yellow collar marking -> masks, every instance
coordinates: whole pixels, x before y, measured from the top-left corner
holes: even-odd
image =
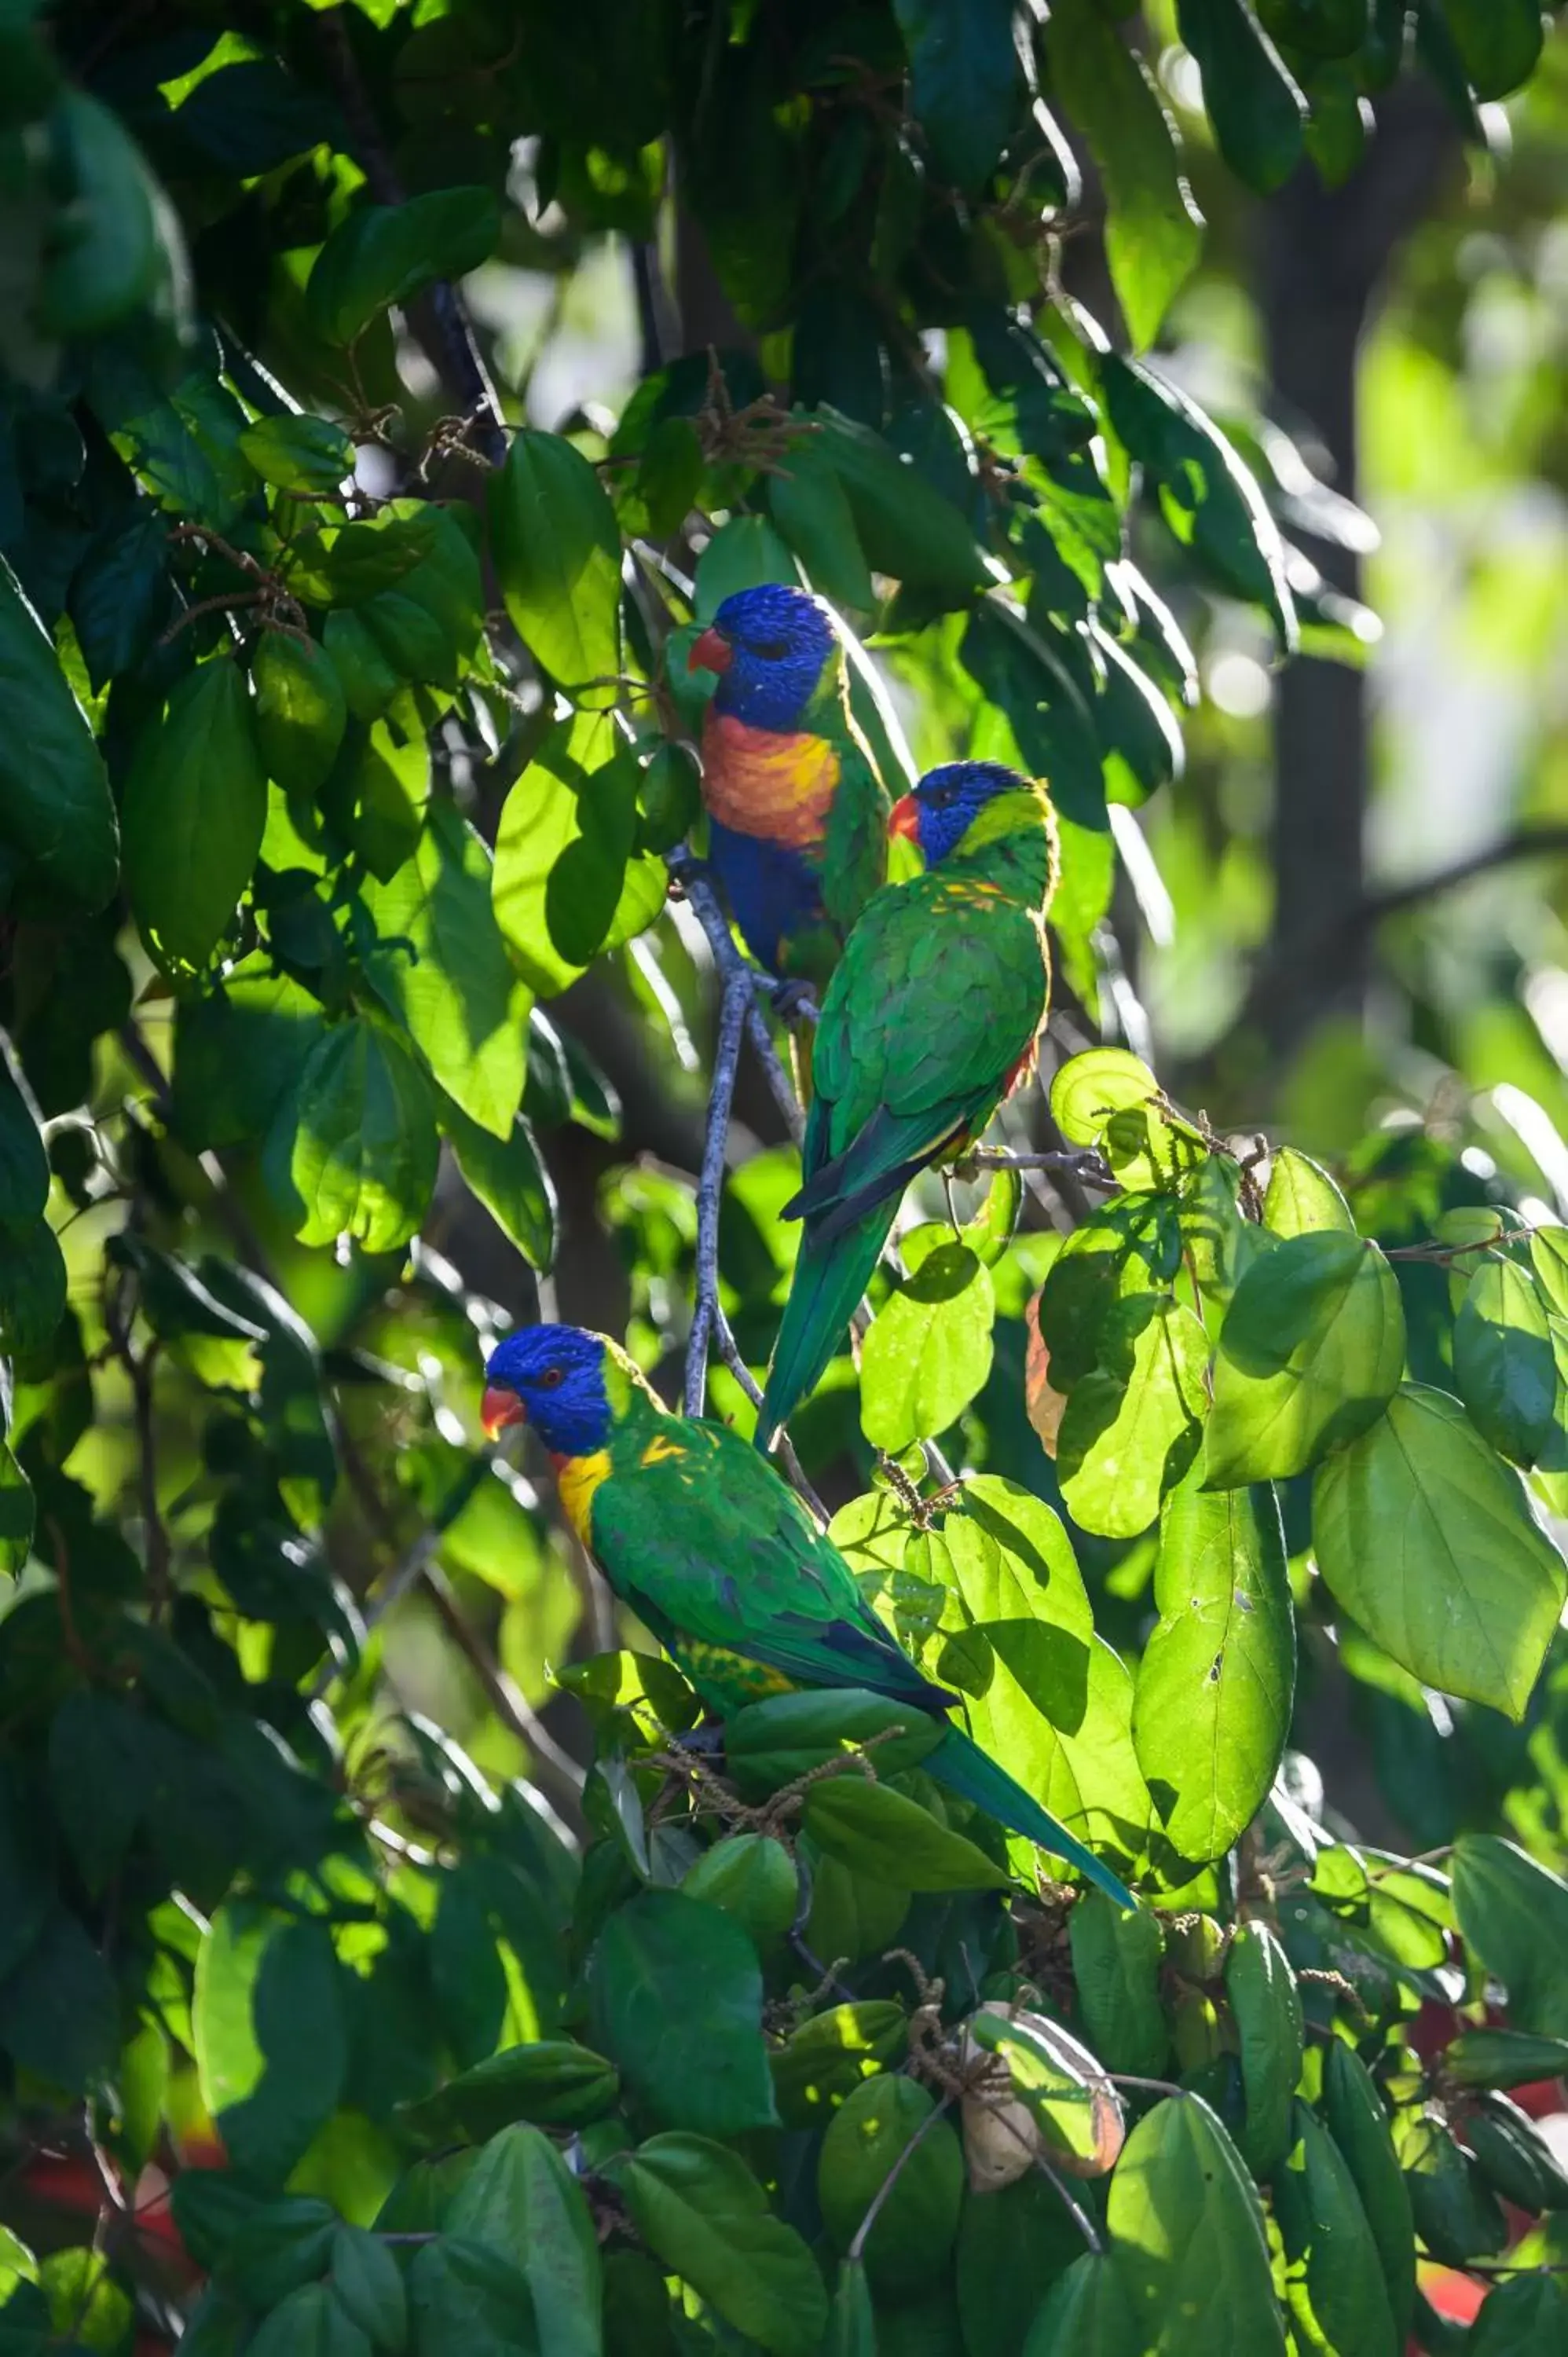
[[[585,1547],[590,1545],[591,1506],[594,1494],[612,1470],[609,1450],[600,1449],[583,1456],[554,1458],[558,1491],[564,1513],[575,1534]]]

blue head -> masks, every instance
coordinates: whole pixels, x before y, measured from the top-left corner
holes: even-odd
[[[714,622],[694,642],[689,659],[690,667],[709,669],[720,674],[714,708],[758,728],[785,733],[799,728],[837,641],[830,616],[818,599],[797,587],[769,584],[732,593],[719,607]]]
[[[613,1419],[607,1384],[607,1343],[598,1335],[568,1325],[535,1325],[520,1329],[499,1344],[487,1362],[482,1419],[487,1435],[493,1439],[510,1424],[531,1422],[552,1454],[566,1457],[586,1456],[607,1445]]]
[[[929,770],[894,806],[889,822],[890,833],[915,841],[929,868],[937,865],[950,854],[986,805],[1003,795],[1028,790],[1029,781],[1005,765],[990,761],[961,760]]]

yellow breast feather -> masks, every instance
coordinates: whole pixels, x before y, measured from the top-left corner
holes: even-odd
[[[590,1544],[590,1524],[592,1500],[598,1487],[611,1474],[611,1457],[606,1448],[578,1457],[558,1457],[553,1459],[561,1504],[571,1529],[585,1547]]]

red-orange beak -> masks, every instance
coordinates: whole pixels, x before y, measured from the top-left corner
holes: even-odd
[[[888,830],[890,836],[898,837],[913,842],[918,846],[919,834],[920,806],[911,791],[904,795],[894,803],[889,816]]]
[[[691,648],[688,658],[688,671],[704,669],[721,675],[728,670],[733,659],[733,649],[730,642],[715,626],[709,625],[700,635]]]
[[[481,1405],[481,1424],[487,1438],[493,1442],[507,1426],[526,1422],[526,1408],[520,1395],[508,1385],[489,1385],[484,1392]]]

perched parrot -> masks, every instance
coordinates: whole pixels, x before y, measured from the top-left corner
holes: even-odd
[[[1031,1069],[1050,987],[1044,916],[1057,872],[1055,829],[1045,789],[995,762],[962,761],[931,770],[893,807],[891,832],[915,840],[926,863],[924,874],[875,894],[853,931],[823,998],[813,1049],[813,1093],[802,1150],[803,1185],[782,1213],[804,1221],[802,1240],[770,1367],[755,1440],[762,1450],[822,1374],[851,1320],[890,1231],[906,1185],[921,1168],[960,1153],[982,1135],[999,1103]]]
[[[482,1418],[491,1438],[511,1423],[531,1422],[553,1456],[564,1512],[612,1587],[666,1647],[709,1707],[723,1717],[769,1695],[803,1688],[864,1688],[942,1718],[958,1699],[925,1679],[867,1607],[848,1565],[771,1466],[724,1426],[670,1414],[624,1351],[605,1337],[566,1325],[524,1328],[500,1344],[488,1361]],[[1124,1908],[1134,1903],[1122,1883],[954,1725],[920,1764],[943,1785],[1079,1869]]]
[[[692,646],[688,665],[719,674],[702,733],[703,795],[710,819],[710,860],[746,946],[760,964],[782,979],[823,984],[838,959],[844,936],[886,872],[888,799],[871,754],[849,711],[843,653],[832,618],[821,601],[797,587],[768,585],[733,593]]]

